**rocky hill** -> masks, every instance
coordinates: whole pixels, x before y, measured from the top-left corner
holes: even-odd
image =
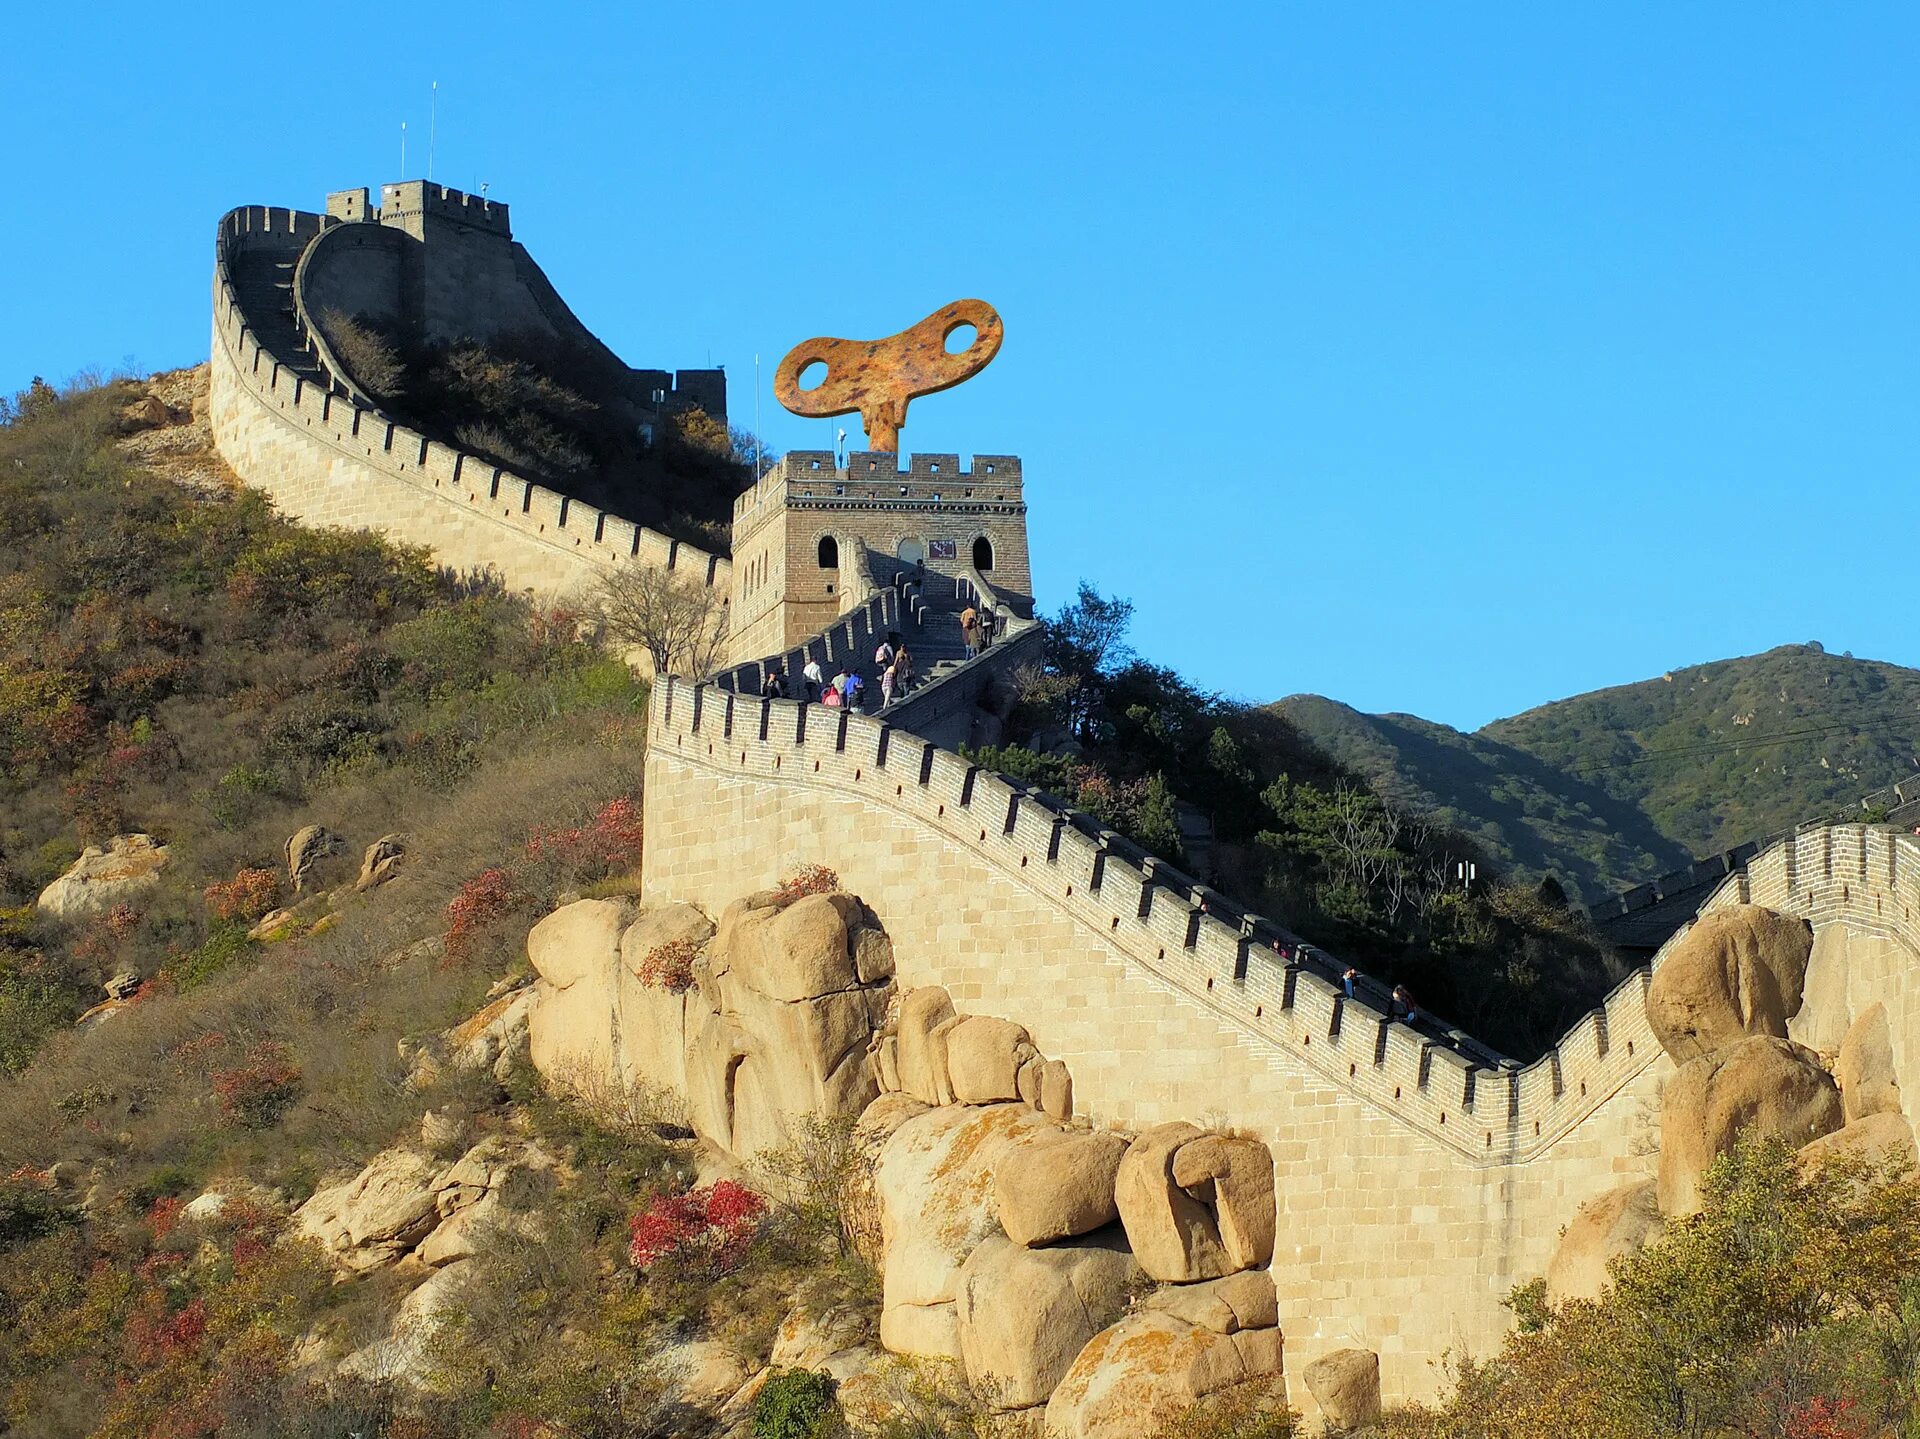
[[[1527,873],[1553,875],[1588,899],[1805,820],[1853,811],[1862,795],[1911,775],[1920,763],[1920,670],[1827,653],[1817,645],[1793,645],[1746,657],[1717,661],[1547,704],[1467,733],[1408,714],[1366,715],[1320,696],[1297,695],[1272,706],[1330,755],[1360,771],[1385,795],[1480,840],[1493,856]]]
[[[1920,763],[1920,670],[1825,652],[1819,645],[1788,645],[1757,655],[1716,661],[1545,705],[1486,726],[1479,735],[1521,750],[1640,809],[1665,836],[1696,854],[1707,854],[1820,815],[1852,809],[1862,794],[1908,777]]]
[[[1302,695],[1274,706],[1331,756],[1360,773],[1386,798],[1472,837],[1515,871],[1536,877],[1552,874],[1579,897],[1589,900],[1614,888],[1656,876],[1688,863],[1690,852],[1659,831],[1642,811],[1598,786],[1579,781],[1522,749],[1407,714],[1368,715],[1322,696]]]

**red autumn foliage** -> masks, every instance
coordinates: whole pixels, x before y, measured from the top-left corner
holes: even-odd
[[[606,803],[583,825],[567,828],[540,828],[531,834],[525,848],[530,859],[553,861],[572,873],[592,872],[603,875],[631,868],[639,862],[643,837],[643,824],[640,806],[630,797],[619,797]]]
[[[135,1366],[147,1368],[156,1367],[198,1347],[205,1335],[207,1318],[205,1300],[197,1297],[180,1310],[169,1313],[164,1295],[156,1291],[149,1294],[128,1320],[124,1333],[127,1356]]]
[[[1788,1416],[1783,1433],[1787,1439],[1862,1439],[1872,1426],[1853,1398],[1845,1397],[1836,1400],[1816,1394],[1801,1404]]]
[[[178,1224],[185,1201],[175,1196],[165,1196],[155,1200],[149,1209],[148,1221],[156,1241],[163,1241]]]
[[[693,983],[693,962],[699,953],[699,945],[691,939],[681,938],[655,947],[641,960],[637,976],[644,985],[677,993],[685,992]]]
[[[505,868],[496,866],[483,871],[465,883],[444,911],[448,925],[446,955],[449,963],[463,961],[470,956],[480,936],[512,914],[526,898],[514,878]]]
[[[784,906],[806,896],[833,893],[840,890],[841,882],[837,872],[823,865],[808,863],[784,879],[774,890],[777,902]]]
[[[203,898],[210,912],[222,920],[257,920],[273,909],[279,902],[280,886],[278,871],[267,868],[242,868],[230,880],[207,885],[203,891]]]
[[[633,1218],[630,1225],[630,1259],[636,1268],[647,1269],[667,1262],[688,1272],[690,1277],[718,1278],[736,1268],[753,1242],[767,1205],[760,1196],[731,1180],[722,1180],[678,1194],[660,1196],[645,1210]]]
[[[290,1061],[285,1045],[266,1040],[249,1047],[242,1065],[213,1072],[211,1085],[225,1123],[250,1128],[268,1128],[277,1122],[297,1097],[300,1072]]]

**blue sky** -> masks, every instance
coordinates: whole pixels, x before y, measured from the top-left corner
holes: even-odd
[[[398,179],[400,121],[409,122],[408,171],[425,172],[430,82],[441,82],[433,178],[509,201],[516,231],[586,322],[634,365],[727,365],[735,420],[753,423],[753,375],[804,336],[889,334],[963,294],[992,300],[1008,325],[1001,357],[962,389],[916,402],[903,447],[1025,457],[1036,585],[1049,609],[1083,576],[1138,603],[1137,646],[1206,685],[1258,700],[1305,690],[1470,727],[1554,697],[1807,638],[1870,657],[1920,664],[1917,303],[1920,298],[1920,12],[1910,5],[710,5],[34,6],[9,16],[0,77],[9,184],[0,200],[0,386],[130,361],[149,370],[205,358],[213,222],[234,203],[319,205],[326,190]],[[760,406],[769,445],[821,446],[829,425],[784,415],[768,396]]]

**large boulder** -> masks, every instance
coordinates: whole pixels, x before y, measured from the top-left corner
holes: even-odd
[[[868,1052],[891,999],[891,981],[862,982],[853,956],[852,925],[863,923],[864,909],[850,894],[808,896],[786,907],[748,903],[728,906],[698,974],[699,1001],[688,1010],[687,1082],[696,1132],[743,1160],[789,1143],[802,1116],[860,1114],[879,1092]]]
[[[1018,1077],[1022,1066],[1038,1055],[1025,1028],[1008,1020],[970,1015],[962,1019],[947,1035],[947,1075],[956,1103],[977,1105],[1020,1100]]]
[[[970,1385],[996,1410],[1025,1409],[1045,1402],[1087,1342],[1123,1309],[1127,1287],[1140,1271],[1117,1228],[1045,1249],[1028,1249],[1000,1236],[988,1236],[972,1253],[960,1271],[955,1312],[962,1358]]]
[[[1173,1157],[1172,1178],[1183,1190],[1210,1207],[1230,1266],[1237,1270],[1264,1266],[1272,1259],[1276,1228],[1276,1210],[1272,1153],[1258,1141],[1210,1133],[1180,1146]]]
[[[1151,1127],[1135,1139],[1116,1171],[1115,1201],[1136,1256],[1149,1276],[1162,1282],[1185,1283],[1211,1279],[1268,1262],[1276,1235],[1271,1154],[1256,1141],[1210,1134],[1182,1121]]]
[[[1329,1428],[1342,1431],[1374,1424],[1381,1415],[1381,1398],[1378,1355],[1372,1350],[1349,1348],[1323,1355],[1306,1366],[1302,1374],[1303,1381],[1321,1410]]]
[[[1785,1038],[1789,1019],[1798,1013],[1813,939],[1807,922],[1757,905],[1741,904],[1714,910],[1700,917],[1669,952],[1653,975],[1646,1002],[1649,1024],[1668,1053],[1683,1065],[1754,1034]]]
[[[1815,933],[1802,986],[1802,1002],[1799,1012],[1790,1019],[1786,1036],[1824,1056],[1837,1053],[1850,1022],[1849,997],[1853,936],[1845,924],[1828,924]]]
[[[1566,1230],[1549,1263],[1546,1276],[1548,1301],[1556,1304],[1572,1299],[1598,1299],[1609,1282],[1608,1266],[1616,1258],[1638,1252],[1658,1236],[1662,1223],[1654,1180],[1644,1180],[1621,1185],[1582,1205]]]
[[[1196,1326],[1224,1334],[1257,1329],[1272,1329],[1278,1325],[1277,1293],[1270,1270],[1243,1271],[1215,1281],[1165,1286],[1144,1297],[1138,1307],[1143,1311],[1167,1313]]]
[[[1797,1148],[1842,1126],[1843,1114],[1838,1089],[1813,1052],[1783,1039],[1755,1035],[1682,1065],[1667,1085],[1662,1104],[1658,1198],[1660,1211],[1671,1219],[1699,1212],[1701,1180],[1713,1159],[1732,1148],[1739,1134],[1751,1130]]]
[[[1020,1163],[1001,1167],[995,1182],[995,1209],[1002,1228],[1014,1243],[1032,1247],[1099,1230],[1119,1218],[1114,1189],[1118,1168],[1128,1149],[1128,1138],[1116,1133],[1044,1128],[1024,1144]]]
[[[901,1089],[927,1104],[937,1105],[950,1101],[951,1095],[948,1086],[945,1035],[958,1018],[946,989],[930,986],[909,991],[900,998],[896,1017],[897,1065]]]
[[[1045,1432],[1054,1439],[1146,1439],[1210,1394],[1232,1386],[1259,1383],[1281,1389],[1282,1341],[1279,1328],[1257,1328],[1222,1334],[1166,1312],[1148,1310],[1132,1314],[1095,1336],[1081,1351],[1047,1402]]]
[[[1020,1141],[1049,1122],[1020,1104],[978,1108],[948,1107],[931,1109],[898,1125],[880,1150],[873,1184],[880,1207],[884,1259],[881,1340],[887,1349],[900,1355],[962,1359],[956,1304],[961,1268],[982,1241],[1000,1232],[994,1211],[996,1169],[1005,1156],[1020,1153]]]
[[[144,833],[115,836],[103,846],[91,846],[60,876],[42,890],[36,901],[36,908],[54,918],[71,921],[89,918],[141,897],[155,888],[169,859],[169,849]]]
[[[673,903],[644,910],[623,933],[620,943],[620,975],[616,990],[619,1074],[623,1082],[632,1088],[684,1094],[687,1084],[685,1061],[688,1038],[688,1015],[693,996],[680,975],[667,973],[667,960],[674,956],[696,956],[716,931],[711,919],[691,904]]]
[[[1867,1115],[1804,1145],[1799,1152],[1801,1161],[1812,1168],[1838,1160],[1856,1161],[1874,1169],[1890,1167],[1908,1174],[1920,1166],[1920,1156],[1912,1126],[1903,1114],[1882,1112]]]
[[[1840,1088],[1846,1122],[1851,1124],[1870,1115],[1902,1113],[1902,1104],[1886,1010],[1882,1002],[1870,1004],[1848,1028],[1840,1044],[1834,1075]]]
[[[557,1167],[555,1160],[539,1146],[498,1133],[480,1140],[433,1181],[435,1210],[442,1220],[420,1244],[416,1256],[429,1265],[439,1266],[475,1255],[480,1235],[491,1229],[528,1229],[532,1215],[553,1190]]]
[[[383,1151],[352,1178],[320,1189],[292,1214],[293,1232],[318,1241],[342,1267],[356,1273],[396,1262],[435,1227],[440,1218],[436,1205],[437,1182],[445,1167],[431,1156],[406,1147]]]
[[[527,939],[528,955],[542,983],[529,1016],[529,1050],[533,1066],[551,1081],[591,1092],[603,1092],[611,1086],[616,1069],[620,991],[619,943],[633,913],[625,901],[588,899],[563,906],[536,923]]]

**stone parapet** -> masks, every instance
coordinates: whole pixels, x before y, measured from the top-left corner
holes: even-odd
[[[295,256],[333,222],[319,215],[273,207],[241,207],[222,218],[217,233],[213,301],[214,424],[219,447],[239,474],[299,519],[378,528],[401,540],[427,545],[455,568],[495,569],[513,586],[554,594],[580,587],[605,567],[639,562],[687,575],[700,584],[731,592],[730,561],[552,490],[463,450],[439,443],[385,416],[330,376],[319,384],[305,376],[320,355],[305,316],[296,319],[309,350],[300,357],[273,354],[262,346],[233,286],[228,257],[245,247],[263,245]]]

